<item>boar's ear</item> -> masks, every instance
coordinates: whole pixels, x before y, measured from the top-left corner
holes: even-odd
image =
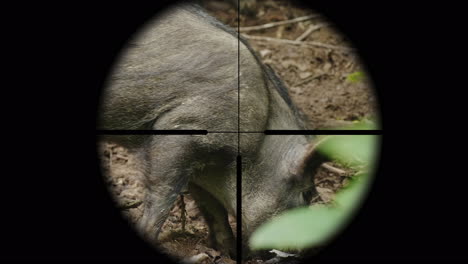
[[[317,146],[323,141],[319,141],[314,143],[312,142],[307,145],[306,150],[300,159],[298,160],[290,171],[290,172],[295,180],[302,181],[306,175],[315,174],[316,170],[318,169],[320,165],[328,160],[324,155],[317,151]]]

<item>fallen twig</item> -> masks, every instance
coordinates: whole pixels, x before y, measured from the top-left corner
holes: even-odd
[[[309,82],[315,79],[317,79],[327,74],[321,74],[317,75],[311,76],[293,85],[295,87],[296,87]]]
[[[323,43],[314,41],[298,41],[294,40],[282,39],[268,37],[254,36],[250,35],[242,34],[243,37],[247,39],[263,41],[268,41],[287,44],[298,45],[304,45],[318,47],[332,49],[341,51],[348,52],[354,51],[354,49],[349,47],[337,46]]]
[[[301,41],[303,40],[309,35],[313,32],[325,26],[327,26],[330,24],[326,23],[320,23],[322,24],[312,25],[302,34],[297,38],[296,37],[296,41]]]
[[[255,26],[243,27],[239,27],[238,30],[240,32],[244,32],[248,31],[259,30],[273,27],[286,24],[299,22],[301,21],[308,20],[313,18],[320,17],[321,16],[317,14],[313,14],[313,15],[304,16],[302,17],[298,17],[293,19],[275,22],[273,22],[261,25]]]
[[[335,167],[327,163],[323,163],[321,166],[330,171],[335,173],[342,174],[347,174],[347,172],[341,169]]]

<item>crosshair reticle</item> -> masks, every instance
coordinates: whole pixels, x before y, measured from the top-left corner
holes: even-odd
[[[214,63],[217,68],[228,67],[228,73],[232,73],[232,78],[228,80],[227,89],[212,97],[205,97],[203,92],[192,94],[176,104],[184,108],[174,116],[170,116],[168,109],[163,109],[160,116],[167,119],[174,129],[166,127],[160,129],[152,121],[150,126],[141,126],[130,129],[115,126],[111,129],[98,129],[97,134],[101,136],[109,136],[132,137],[137,136],[158,137],[154,144],[161,152],[172,153],[164,157],[177,163],[179,159],[185,162],[193,154],[179,153],[180,149],[174,144],[178,141],[187,148],[193,148],[194,155],[212,155],[211,149],[192,147],[191,136],[203,137],[214,142],[230,141],[235,142],[235,170],[231,173],[235,174],[236,185],[235,200],[235,209],[237,226],[235,251],[237,262],[241,264],[243,253],[243,201],[242,197],[252,197],[253,193],[243,194],[243,184],[252,184],[243,182],[243,166],[252,166],[252,163],[243,164],[244,155],[250,162],[254,153],[272,151],[275,145],[261,151],[259,144],[273,145],[275,141],[266,138],[287,142],[296,136],[333,135],[383,135],[383,130],[309,130],[297,123],[294,110],[285,95],[271,87],[274,83],[281,82],[267,66],[260,66],[251,52],[238,34],[217,29],[201,23],[200,37],[204,34],[203,30],[212,30],[211,34],[215,33],[224,34],[223,37],[233,36],[233,40],[227,41],[226,45],[235,45],[237,49],[232,49],[224,55],[224,63],[234,63],[236,66],[227,66],[215,58],[218,50],[212,50],[212,56],[207,56],[208,60],[188,62],[194,71],[199,71],[200,76],[194,77],[206,76],[207,80],[197,79],[190,89],[200,84],[211,83],[209,78],[213,76],[213,83],[219,82],[217,73],[206,72],[204,69]],[[214,125],[204,123],[194,128],[185,125],[198,115],[212,115]],[[138,68],[131,60],[123,62],[119,67],[127,69],[126,74],[138,74]],[[226,149],[218,149],[214,156],[219,158],[220,163],[226,158],[222,156],[233,152],[226,143]],[[145,39],[138,44],[135,52],[141,52],[153,39]],[[251,83],[251,79],[258,81],[258,76],[262,76],[265,82],[260,89]],[[155,70],[165,76],[175,74],[167,61],[168,70]],[[226,105],[209,102],[213,98],[222,98],[222,102],[230,101],[232,105]],[[271,121],[269,115],[281,115],[283,120]],[[278,111],[284,112],[272,113],[268,105],[274,103]],[[180,17],[192,19],[197,17],[181,12]],[[159,82],[158,76],[141,75],[136,78],[154,78]],[[113,78],[116,83],[128,76],[121,75]],[[132,113],[132,105],[126,105],[126,114]],[[173,94],[167,94],[165,98],[176,101]],[[177,175],[178,173],[163,169],[165,173]],[[134,112],[141,111],[140,104]],[[238,4],[238,20],[241,12]],[[144,67],[160,67],[149,64]],[[130,96],[135,96],[136,91],[132,91]],[[236,31],[240,33],[240,22]],[[214,165],[213,171],[220,169]],[[126,57],[137,56],[131,53]],[[194,57],[187,60],[195,60],[199,57]],[[183,48],[175,46],[170,49]],[[177,75],[176,78],[186,78]],[[278,148],[284,147],[279,143]],[[227,121],[225,116],[231,117]],[[301,143],[308,143],[301,139]],[[202,49],[200,53],[206,52]],[[162,19],[172,19],[166,17]],[[177,140],[172,140],[176,136]]]

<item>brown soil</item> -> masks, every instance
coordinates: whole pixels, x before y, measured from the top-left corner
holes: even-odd
[[[365,119],[378,119],[377,104],[370,82],[366,80],[353,82],[346,79],[352,73],[365,71],[357,56],[356,51],[351,52],[319,47],[314,47],[277,43],[272,41],[248,40],[251,45],[264,63],[270,65],[285,83],[294,102],[308,117],[310,129],[316,129],[331,128],[346,125],[354,121]],[[342,47],[352,47],[344,35],[338,32],[329,21],[312,10],[301,7],[292,1],[286,1],[256,0],[256,3],[241,10],[240,21],[240,27],[263,25],[268,23],[287,20],[308,15],[318,15],[314,19],[253,31],[241,32],[246,35],[294,40],[300,36],[310,27],[325,23],[327,24],[307,36],[303,41],[317,42]],[[205,1],[209,12],[223,22],[233,27],[237,27],[235,10],[220,7],[220,1]]]
[[[377,118],[376,101],[367,80],[354,82],[347,80],[349,74],[364,70],[355,53],[325,48],[302,46],[264,41],[251,40],[250,43],[264,62],[272,67],[285,83],[293,100],[309,119],[310,128],[318,128],[335,127],[365,118]],[[185,212],[185,228],[182,228],[181,197],[174,206],[168,219],[164,225],[159,240],[159,248],[170,255],[182,260],[205,252],[208,257],[198,263],[234,263],[234,261],[208,246],[208,231],[203,217],[188,193],[184,196]],[[141,217],[144,192],[142,180],[143,174],[138,168],[137,159],[125,149],[114,144],[102,143],[100,149],[103,170],[110,190],[123,213],[133,224]],[[272,22],[290,19],[315,13],[313,11],[293,6],[289,1],[257,1],[254,5],[244,10],[240,17],[241,26],[261,25]],[[326,21],[322,16],[313,19],[257,31],[244,32],[253,36],[261,36],[294,40],[312,25],[317,25]],[[341,175],[322,168],[315,181],[323,203],[332,202],[334,194],[349,180],[349,175]],[[201,2],[210,13],[226,24],[236,26],[236,9],[226,2],[206,0]],[[325,26],[310,34],[304,41],[315,41],[336,46],[351,47],[350,43],[331,26]],[[265,260],[251,260],[246,263],[263,263]],[[231,218],[230,222],[235,228],[235,219]]]

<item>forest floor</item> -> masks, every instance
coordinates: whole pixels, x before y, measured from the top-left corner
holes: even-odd
[[[348,76],[365,71],[357,56],[357,52],[347,50],[351,45],[343,35],[338,33],[324,17],[318,16],[311,19],[260,30],[242,31],[243,35],[280,39],[295,40],[311,27],[317,28],[302,41],[333,45],[333,48],[282,43],[269,39],[254,40],[250,38],[249,42],[264,63],[270,65],[285,83],[293,100],[309,119],[309,128],[316,129],[334,127],[350,124],[354,121],[376,117],[376,98],[369,83],[366,79],[354,81]],[[190,194],[186,194],[183,198],[179,197],[162,229],[158,245],[164,252],[179,259],[184,259],[194,256],[205,256],[197,263],[235,263],[235,261],[208,246],[208,230],[203,218]],[[103,171],[110,190],[122,212],[133,224],[142,216],[144,190],[142,180],[143,174],[138,169],[138,160],[124,148],[117,145],[103,142],[100,146],[100,151]],[[313,11],[293,5],[288,1],[256,0],[255,5],[240,15],[241,27],[254,26],[315,14]],[[335,193],[349,181],[349,173],[340,173],[321,168],[315,180],[316,185],[323,204],[332,201]],[[236,27],[237,11],[230,4],[220,1],[206,0],[201,2],[211,14],[226,24]],[[257,259],[247,261],[248,264],[261,264],[266,260]],[[185,227],[182,228],[182,206],[185,206]],[[235,219],[230,217],[231,224],[235,229]]]

